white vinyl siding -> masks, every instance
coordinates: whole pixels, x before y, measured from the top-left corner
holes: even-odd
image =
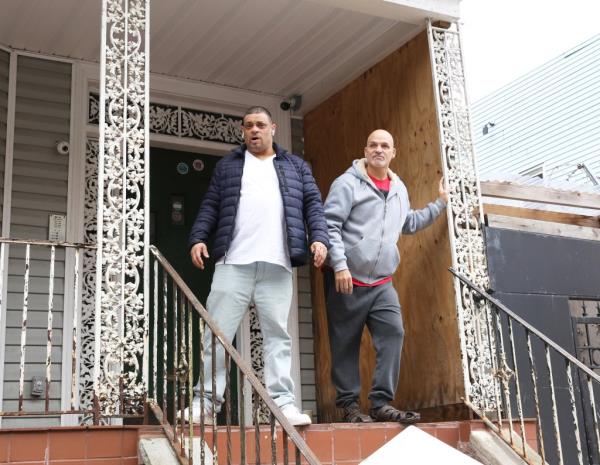
[[[298,308],[299,316],[298,320],[299,330],[299,344],[302,392],[303,410],[311,410],[315,416],[317,412],[315,381],[315,362],[312,314],[311,287],[310,280],[310,267],[313,265],[306,265],[298,269]]]
[[[504,174],[519,174],[543,163],[546,181],[567,181],[590,186],[591,182],[582,169],[577,169],[578,163],[585,163],[596,177],[600,179],[600,34],[577,47],[529,73],[505,87],[478,101],[472,106],[472,117],[475,149],[481,179],[501,179]],[[483,126],[492,122],[487,134],[483,135]]]
[[[22,239],[48,239],[48,219],[50,214],[66,214],[69,164],[69,156],[57,154],[56,142],[69,140],[70,120],[71,64],[22,56],[18,56],[17,67],[16,101],[10,237]],[[50,270],[50,249],[32,245],[31,252],[28,308],[24,408],[29,411],[44,410],[44,400],[30,397],[31,380],[34,375],[45,378],[49,278]],[[4,410],[13,411],[17,409],[19,393],[19,368],[25,261],[25,246],[11,245],[9,254],[5,374],[4,372]],[[64,296],[65,252],[57,248],[55,266],[52,353],[52,380],[50,392],[50,410],[60,410],[63,307]],[[27,424],[27,420],[6,418],[2,425],[7,427]],[[59,424],[59,418],[45,420],[45,424]]]

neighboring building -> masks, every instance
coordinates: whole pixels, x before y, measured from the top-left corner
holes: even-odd
[[[475,102],[471,108],[473,138],[486,222],[485,234],[491,294],[589,368],[597,372],[600,323],[600,149],[600,34]],[[574,383],[573,405],[577,405],[590,394],[583,375],[571,383],[568,373],[557,370],[549,380],[548,372],[532,366],[528,360],[528,340],[516,337],[514,361],[544,387],[552,383],[560,387],[558,397],[566,400]],[[556,413],[561,429],[574,426],[572,412],[566,409],[537,412],[545,438],[552,437],[555,426],[551,417]],[[599,456],[593,447],[596,437],[582,434],[583,463],[598,463]],[[560,452],[566,457],[575,457],[578,448],[573,441],[558,452],[552,446],[546,458],[549,463],[558,463]],[[575,420],[581,424],[594,424],[596,415],[584,407]],[[531,417],[536,416],[535,404],[530,396],[520,407]],[[521,377],[522,390],[532,383]]]
[[[600,35],[597,35],[472,104],[471,112],[474,143],[480,180],[505,180],[517,177],[536,178],[547,185],[578,186],[585,190],[594,189],[600,192]]]

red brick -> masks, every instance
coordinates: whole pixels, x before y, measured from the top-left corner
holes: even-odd
[[[49,448],[49,459],[52,461],[56,460],[75,459],[85,459],[86,455],[86,432],[82,430],[74,430],[70,431],[50,431],[48,436]]]
[[[122,460],[119,456],[119,458],[104,458],[90,459],[86,460],[85,464],[88,465],[122,465]]]
[[[138,431],[133,429],[123,429],[122,457],[137,457],[138,453],[138,442],[139,440],[138,435]]]
[[[122,465],[137,465],[140,463],[137,457],[132,457],[126,458],[124,457],[122,461]]]
[[[10,437],[11,437],[10,433],[4,433],[0,431],[0,463],[4,463],[8,462],[9,452]]]
[[[231,430],[231,463],[241,463],[240,434],[238,430]],[[217,439],[217,445],[219,457],[219,462],[227,463],[228,448],[227,447],[227,435],[226,431],[218,432]]]
[[[443,427],[441,426],[436,428],[436,437],[440,440],[453,447],[457,446],[459,439],[459,431],[458,427]]]
[[[271,463],[271,450],[270,431],[262,428],[259,433],[260,457],[260,463]],[[256,450],[255,429],[247,430],[246,435],[246,452],[247,462],[251,464],[256,462]]]
[[[425,432],[434,437],[437,437],[437,428],[433,426],[422,426],[418,428]]]
[[[360,431],[360,435],[361,457],[363,459],[367,457],[384,445],[386,442],[386,430],[383,428],[379,428],[377,429],[365,429]]]
[[[88,431],[87,440],[87,459],[106,458],[119,458],[122,456],[123,444],[123,433],[121,429],[99,430],[93,430]]]
[[[403,427],[401,428],[393,428],[395,429],[386,428],[386,442],[388,442],[391,440],[401,432],[405,429]]]
[[[336,429],[333,433],[333,437],[334,443],[333,447],[334,453],[334,462],[337,463],[344,460],[356,460],[360,459],[360,441],[357,429]]]
[[[39,432],[31,432],[15,433],[11,434],[9,462],[45,461],[46,451],[48,439],[47,431],[41,431]]]
[[[469,442],[470,438],[470,436],[471,426],[470,421],[462,421],[461,423],[460,421],[459,432],[459,438],[460,442]]]
[[[316,455],[320,462],[331,462],[333,459],[333,436],[331,431],[316,431],[306,430],[306,441],[309,447],[314,453]]]

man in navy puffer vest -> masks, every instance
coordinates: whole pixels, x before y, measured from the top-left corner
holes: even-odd
[[[314,265],[320,267],[326,258],[329,242],[321,195],[308,165],[301,159],[272,143],[276,127],[268,110],[261,107],[254,107],[247,110],[243,120],[244,145],[230,153],[217,163],[208,190],[203,199],[189,238],[190,252],[194,265],[203,270],[205,259],[209,256],[206,243],[211,233],[216,233],[212,254],[216,264],[211,290],[207,300],[207,309],[228,340],[232,340],[244,315],[252,302],[256,307],[264,339],[265,384],[269,393],[293,426],[309,424],[312,420],[295,406],[294,387],[291,377],[291,339],[286,329],[293,291],[292,267],[307,264],[312,251]],[[211,375],[211,334],[206,334],[205,383],[196,385],[192,411],[194,421],[201,421],[201,397],[204,397],[204,414],[220,411],[225,385],[225,371],[224,350],[219,344],[216,348],[216,391],[213,397]]]

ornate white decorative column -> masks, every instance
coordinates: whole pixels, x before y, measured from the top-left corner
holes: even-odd
[[[428,32],[433,81],[436,101],[443,169],[449,192],[448,218],[453,266],[459,273],[467,277],[483,289],[489,288],[489,279],[482,228],[481,193],[477,175],[472,140],[459,29],[454,25],[448,29],[435,27],[428,23]],[[498,395],[495,364],[495,343],[491,329],[487,323],[491,321],[490,308],[473,297],[472,293],[459,280],[455,278],[455,292],[461,342],[466,393],[469,401],[478,409],[491,410],[495,408]]]
[[[100,131],[98,160],[97,233],[94,374],[94,393],[102,415],[114,415],[140,413],[146,391],[146,375],[148,300],[144,294],[148,289],[148,280],[149,200],[148,167],[149,145],[149,0],[102,0],[101,73],[99,116]]]

